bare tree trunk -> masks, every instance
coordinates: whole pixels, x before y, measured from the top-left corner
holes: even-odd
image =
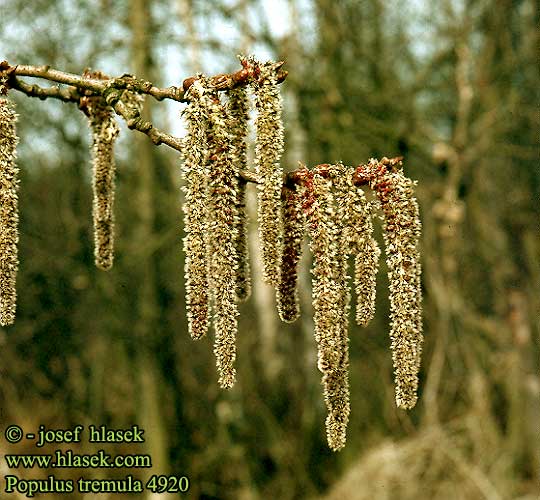
[[[136,338],[136,354],[135,367],[139,398],[137,412],[141,427],[145,429],[145,442],[148,452],[152,458],[152,469],[146,471],[148,478],[152,474],[167,474],[169,470],[168,450],[164,419],[161,411],[160,390],[163,386],[155,357],[151,351],[158,321],[157,287],[155,263],[154,258],[145,251],[154,237],[155,203],[155,149],[150,141],[145,137],[135,137],[133,150],[136,161],[138,186],[136,192],[138,224],[134,237],[135,256],[139,262],[138,318],[134,326]],[[140,78],[154,80],[151,51],[151,44],[149,35],[152,31],[151,3],[146,0],[132,0],[131,6],[132,50],[133,71]],[[152,121],[150,103],[147,102],[143,111],[143,119]],[[146,498],[172,498],[147,492]]]
[[[186,31],[186,36],[184,44],[187,49],[189,65],[189,73],[194,74],[203,70],[202,69],[200,39],[195,25],[194,4],[194,0],[178,0],[177,4],[177,8],[180,20],[184,26]]]

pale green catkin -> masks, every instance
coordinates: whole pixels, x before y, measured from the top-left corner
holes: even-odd
[[[236,246],[238,221],[237,200],[239,169],[238,162],[234,162],[233,137],[229,130],[230,118],[227,114],[227,108],[221,104],[217,92],[208,93],[208,127],[209,164],[210,174],[208,184],[209,215],[210,259],[211,291],[214,302],[214,323],[215,335],[214,348],[219,378],[219,383],[222,388],[230,388],[235,384],[236,372],[234,366],[236,355],[236,339],[238,328],[238,309],[236,297],[238,263]]]
[[[305,232],[305,220],[302,209],[302,198],[298,190],[295,186],[290,187],[284,186],[282,193],[283,241],[282,257],[280,269],[280,278],[277,290],[276,297],[278,312],[282,322],[293,322],[300,316],[300,310],[298,291],[298,264],[301,256],[303,239]]]
[[[230,119],[230,130],[233,140],[233,149],[232,154],[233,160],[240,170],[247,170],[247,139],[249,115],[249,103],[247,93],[244,87],[228,90],[228,115]],[[251,288],[250,267],[247,238],[248,232],[248,225],[246,209],[246,182],[241,178],[238,184],[236,205],[238,215],[236,227],[236,237],[235,244],[238,261],[237,282],[236,295],[239,300],[244,301],[248,299],[251,294]]]
[[[368,166],[374,169],[379,169],[379,173],[370,183],[379,198],[384,215],[384,236],[386,249],[390,294],[391,345],[396,385],[396,406],[408,409],[414,407],[417,401],[418,378],[423,340],[422,326],[421,265],[419,251],[419,243],[421,228],[418,204],[414,196],[413,188],[415,183],[404,175],[402,171],[389,171],[378,166],[376,161],[372,160]]]
[[[112,267],[114,258],[114,216],[115,174],[114,143],[119,133],[119,129],[112,108],[99,104],[89,107],[90,125],[92,133],[93,189],[93,214],[94,236],[94,251],[95,265],[102,270],[108,270]]]
[[[353,168],[339,164],[331,167],[331,174],[336,190],[336,197],[345,226],[347,245],[346,253],[354,255],[354,281],[357,300],[355,317],[358,325],[365,326],[374,318],[376,299],[376,278],[379,267],[380,249],[373,235],[372,206],[368,202],[362,189],[353,183],[354,172]]]
[[[307,201],[311,197],[307,211],[307,226],[310,237],[310,248],[313,255],[312,284],[315,330],[315,337],[318,347],[318,368],[322,373],[322,381],[328,414],[326,421],[327,440],[330,448],[335,451],[342,448],[346,441],[346,430],[350,412],[348,369],[348,317],[350,297],[347,284],[346,257],[342,251],[344,243],[344,233],[334,206],[334,198],[331,188],[331,181],[315,174],[311,188],[303,188],[304,197]]]
[[[277,287],[279,282],[279,267],[281,259],[282,239],[281,191],[283,182],[283,170],[280,164],[284,141],[284,134],[282,120],[282,101],[279,89],[274,63],[269,62],[260,65],[260,75],[254,83],[255,99],[257,114],[255,123],[256,129],[255,165],[257,173],[260,177],[262,183],[258,185],[258,219],[263,265],[263,280],[267,283]]]
[[[19,239],[18,228],[19,217],[18,212],[18,191],[19,185],[18,174],[19,170],[16,165],[16,148],[19,141],[16,131],[17,115],[13,104],[5,98],[0,97],[0,323],[3,327],[14,323],[16,312],[16,281],[19,262],[18,257],[18,243]]]
[[[183,187],[185,198],[182,208],[184,213],[184,233],[183,246],[185,254],[185,275],[186,305],[188,324],[188,331],[193,339],[200,339],[207,333],[210,319],[209,294],[209,243],[208,198],[208,178],[209,174],[208,163],[207,131],[209,126],[208,119],[208,101],[205,97],[205,90],[197,80],[190,88],[186,96],[190,101],[184,112],[187,123],[187,135],[183,145],[184,162],[182,168],[184,183]]]

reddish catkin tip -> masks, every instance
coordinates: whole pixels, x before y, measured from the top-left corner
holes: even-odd
[[[18,243],[19,239],[18,228],[19,217],[18,212],[18,189],[19,185],[18,174],[19,170],[16,165],[16,148],[19,141],[16,131],[17,115],[13,104],[5,98],[0,97],[0,325],[5,326],[14,323],[16,311],[16,282],[19,262],[18,257]]]

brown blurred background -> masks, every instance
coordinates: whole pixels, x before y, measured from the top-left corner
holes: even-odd
[[[255,226],[252,222],[253,297],[241,309],[236,386],[229,392],[218,389],[211,335],[197,343],[188,337],[184,305],[180,157],[123,128],[117,152],[116,261],[111,272],[97,271],[93,264],[89,137],[85,116],[72,105],[27,98],[12,91],[20,113],[21,221],[18,317],[15,326],[1,330],[0,429],[16,422],[28,432],[40,425],[69,428],[77,423],[125,427],[135,423],[146,429],[146,444],[106,447],[112,453],[152,453],[155,473],[187,475],[191,481],[190,499],[302,499],[306,498],[390,500],[459,499],[538,499],[540,466],[540,352],[540,171],[538,167],[540,2],[533,0],[392,1],[372,0],[219,0],[45,1],[2,0],[0,20],[0,58],[15,64],[43,64],[80,74],[87,66],[116,76],[128,71],[165,87],[201,70],[210,74],[238,69],[237,53],[254,53],[261,59],[285,60],[289,75],[284,85],[286,139],[285,168],[339,161],[354,165],[373,157],[404,155],[405,172],[418,182],[417,194],[421,206],[425,339],[419,404],[411,412],[395,409],[389,340],[387,281],[382,257],[376,319],[366,328],[350,327],[352,410],[346,448],[337,454],[327,449],[324,427],[325,409],[315,360],[308,257],[303,259],[301,280],[302,318],[290,326],[279,322],[272,290],[261,282]],[[129,473],[142,478],[150,471],[9,471],[2,461],[2,471],[25,477],[122,477]],[[159,128],[182,134],[181,104],[151,103],[150,116]],[[0,452],[42,452],[29,445],[9,445],[1,438]],[[91,445],[70,446],[76,453],[93,452]]]

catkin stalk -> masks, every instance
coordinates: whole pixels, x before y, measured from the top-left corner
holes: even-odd
[[[16,132],[17,115],[13,104],[6,99],[0,97],[0,323],[3,327],[14,323],[16,311],[16,282],[18,267],[18,243],[19,239],[18,228],[19,217],[18,212],[18,191],[19,185],[18,174],[19,170],[16,165],[16,149],[19,139]]]

